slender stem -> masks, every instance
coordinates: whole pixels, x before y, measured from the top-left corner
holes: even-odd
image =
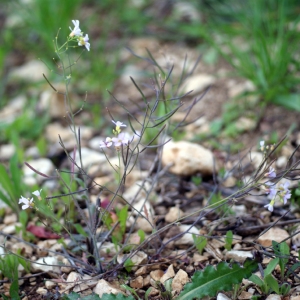
[[[118,151],[118,173],[117,171],[118,175],[118,183],[120,186],[121,182],[121,158],[120,151]]]
[[[67,41],[63,45],[59,47],[57,43],[57,38],[56,36],[55,51],[60,61],[64,79],[65,85],[65,91],[64,95],[65,99],[65,105],[67,110],[66,113],[70,121],[70,128],[74,135],[79,155],[80,166],[80,170],[83,170],[83,165],[81,153],[81,147],[79,131],[77,132],[75,123],[73,110],[69,93],[69,85],[71,77],[70,74],[67,74],[65,65],[61,55],[64,52],[60,51],[64,48],[68,49],[68,43],[71,41],[75,41],[77,37],[68,37]],[[93,218],[94,214],[89,200],[86,200],[86,206],[89,212],[89,218],[85,218],[84,214],[81,213],[85,219],[86,223],[94,250],[92,254],[94,255],[97,268],[98,271],[103,272],[100,259],[99,252],[97,248],[97,240],[96,235],[93,230],[94,225]],[[80,207],[78,205],[73,195],[72,197],[78,210],[81,211]],[[83,176],[83,180],[86,188],[88,186],[85,175]],[[72,192],[68,186],[66,185],[70,193]],[[69,60],[69,64],[71,67],[71,63]],[[87,195],[87,199],[89,199],[88,194]]]

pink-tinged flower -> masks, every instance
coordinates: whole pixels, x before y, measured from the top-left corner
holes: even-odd
[[[41,194],[42,188],[41,190],[37,190],[31,193],[34,195],[38,197],[42,196],[41,195],[40,192]]]
[[[274,204],[274,201],[272,201],[268,204],[263,206],[265,207],[271,212],[273,212],[274,206],[273,208]]]
[[[79,37],[82,36],[82,33],[79,27],[79,20],[72,20],[72,21],[74,25],[74,27],[73,31],[71,27],[69,27],[71,31],[70,36],[70,37],[77,36]]]
[[[86,34],[85,37],[79,37],[78,40],[78,45],[81,46],[85,46],[88,51],[90,51],[90,43],[88,42],[89,40],[88,34]]]
[[[265,185],[266,190],[266,194],[268,194],[268,198],[272,200],[273,199],[274,199],[278,191],[277,192],[276,184],[275,184],[271,182],[266,182]]]
[[[22,205],[22,209],[24,210],[28,208],[33,208],[34,204],[33,202],[33,198],[30,199],[30,200],[21,196],[21,198],[19,200],[19,204],[23,203],[25,205]]]
[[[124,136],[123,139],[128,141],[128,142],[127,144],[132,142],[138,137],[134,134],[135,135],[131,135],[127,132],[124,132]]]
[[[125,133],[121,133],[116,137],[112,138],[112,140],[114,144],[115,147],[120,147],[122,145],[128,145],[129,141],[128,137]]]
[[[288,188],[289,188],[290,183],[287,181],[285,183],[280,185],[279,189],[285,191],[286,192],[290,192]]]
[[[102,148],[106,148],[107,146],[105,142],[104,141],[100,141],[99,147]]]
[[[291,193],[289,192],[290,193],[286,193],[283,197],[283,203],[286,204],[288,199],[292,198],[291,197]]]
[[[289,189],[288,190],[289,185],[290,185],[288,181],[284,182],[286,183],[280,185],[279,188],[280,193],[279,195],[281,196],[284,203],[285,205],[287,202],[287,200],[291,198],[291,193]]]
[[[265,176],[269,178],[275,178],[276,177],[276,173],[273,167],[270,167],[269,170],[270,171],[266,173]]]
[[[101,141],[99,146],[101,147],[99,148],[107,148],[111,146],[112,144],[112,139],[109,137],[107,137],[105,141]]]

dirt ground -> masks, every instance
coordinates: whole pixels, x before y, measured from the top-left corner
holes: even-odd
[[[196,270],[201,270],[208,265],[215,265],[226,257],[223,244],[218,243],[218,239],[211,239],[203,255],[197,254],[196,250],[184,245],[165,247],[164,251],[158,256],[154,250],[159,248],[161,242],[171,238],[178,234],[178,228],[175,225],[161,235],[159,240],[154,241],[143,249],[148,255],[147,261],[137,270],[127,273],[123,270],[114,269],[115,273],[108,271],[103,277],[115,287],[119,287],[119,283],[125,283],[135,289],[138,295],[143,298],[146,290],[155,284],[150,279],[159,280],[172,264],[176,274],[179,270],[184,270],[190,279]],[[204,221],[199,221],[198,225],[202,234],[208,234],[212,223],[216,223],[213,236],[222,237],[230,228],[239,238],[236,249],[250,252],[255,249],[251,241],[256,240],[270,222],[277,221],[279,216],[285,213],[286,215],[279,220],[284,223],[279,227],[289,230],[292,228],[285,224],[292,220],[296,223],[299,216],[297,209],[291,212],[289,206],[277,207],[273,214],[264,209],[261,202],[250,197],[247,201],[241,200],[236,204],[242,205],[245,210],[243,214],[238,216],[228,216],[224,222],[217,224],[220,215],[216,212],[208,213]],[[276,133],[278,141],[287,134],[286,146],[277,156],[289,156],[299,143],[299,112],[289,111],[275,105],[268,105],[258,123],[236,136],[227,138],[223,135],[211,137],[217,144],[224,145],[223,150],[228,145],[235,143],[242,143],[244,148],[239,151],[257,150],[258,141],[272,139]],[[156,227],[161,228],[166,225],[165,216],[172,207],[178,206],[186,213],[197,209],[206,203],[208,195],[216,185],[212,177],[204,177],[202,184],[196,185],[189,177],[175,176],[166,172],[156,188],[156,193],[160,194],[161,200],[158,205],[154,205]],[[201,74],[214,77],[214,81],[203,98],[193,109],[189,117],[190,121],[200,116],[205,118],[204,126],[222,116],[223,106],[233,100],[229,97],[235,87],[245,85],[246,79],[224,75],[234,71],[224,60],[219,59],[215,65],[209,65],[200,60],[199,64],[192,76]],[[129,46],[139,55],[146,55],[144,49],[149,49],[157,60],[163,64],[174,64],[174,77],[178,76],[186,54],[190,66],[195,62],[200,53],[196,50],[183,45],[169,44],[162,44],[155,40],[147,39],[132,40]],[[60,275],[50,272],[43,273],[24,280],[21,286],[21,290],[27,299],[58,299],[64,289],[68,292],[75,289],[78,284],[74,284],[71,289],[66,288],[68,273],[63,271]],[[119,100],[128,105],[132,105],[129,99],[135,102],[140,102],[141,98],[132,84],[128,80],[128,76],[133,76],[137,82],[151,82],[152,79],[135,77],[131,69],[122,75],[118,81],[113,92]],[[209,148],[224,162],[226,156],[233,156],[227,160],[236,162],[237,154],[213,148],[208,137],[197,142]],[[123,60],[127,61],[138,70],[150,70],[149,63],[135,60],[124,50]],[[224,196],[236,191],[236,186],[225,185],[221,182],[217,184],[217,191]],[[187,105],[205,91],[206,87],[200,91],[187,97],[183,101]],[[109,108],[114,115],[123,114],[119,107],[110,103]],[[163,299],[158,288],[154,291],[149,299]],[[253,106],[252,114],[259,115],[261,111],[259,103]],[[1,292],[7,293],[9,286],[8,282],[2,282]],[[92,286],[88,286],[85,291],[78,290],[82,295],[89,294],[92,290]],[[46,279],[55,283],[51,288],[45,287]],[[38,257],[38,252],[35,245],[31,245],[36,260]],[[185,224],[193,224],[195,218],[186,219]],[[144,159],[150,161],[154,158],[150,155]],[[202,127],[195,129],[195,136]],[[293,282],[294,292],[298,284]],[[233,176],[235,182],[241,179]],[[138,283],[141,276],[143,279],[141,284]],[[294,126],[289,134],[292,123]],[[154,92],[149,89],[149,95]],[[249,111],[244,111],[247,117]],[[15,241],[10,236],[9,241]],[[8,210],[7,215],[13,213]],[[74,256],[68,249],[70,256]],[[263,266],[268,265],[265,260]],[[247,298],[238,299],[250,299],[249,294]],[[259,293],[258,288],[254,292]],[[285,153],[286,148],[290,150]]]

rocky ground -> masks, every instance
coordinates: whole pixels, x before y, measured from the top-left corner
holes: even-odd
[[[106,264],[117,252],[109,237],[104,241],[99,251],[107,271],[101,276],[78,267],[78,260],[90,264],[83,252],[74,253],[69,236],[64,236],[67,247],[57,243],[58,236],[50,231],[39,232],[34,226],[41,226],[37,217],[30,220],[28,230],[36,236],[32,242],[25,242],[16,231],[19,216],[6,206],[0,227],[3,254],[8,251],[16,252],[20,249],[23,256],[32,262],[29,274],[20,268],[20,289],[25,299],[58,299],[60,295],[74,291],[81,295],[125,292],[119,285],[126,284],[135,290],[142,299],[151,285],[150,299],[162,299],[157,283],[173,278],[172,293],[176,296],[196,271],[225,260],[234,260],[242,264],[247,257],[253,257],[253,250],[268,250],[272,240],[279,241],[286,240],[291,249],[291,258],[297,259],[300,240],[298,233],[291,238],[292,233],[297,231],[299,212],[296,196],[285,205],[275,206],[273,213],[263,207],[269,202],[262,190],[256,190],[226,204],[231,211],[204,209],[205,215],[198,220],[192,213],[205,207],[212,192],[224,198],[236,192],[241,182],[250,178],[265,156],[259,149],[259,140],[270,140],[274,132],[280,138],[288,134],[278,151],[272,157],[274,166],[278,172],[283,171],[299,142],[297,113],[270,105],[258,123],[247,111],[236,120],[236,126],[242,132],[232,138],[221,135],[209,137],[209,123],[222,115],[223,105],[241,93],[253,90],[253,85],[246,80],[228,75],[233,69],[220,59],[215,65],[208,65],[202,60],[181,91],[194,91],[182,100],[185,106],[172,117],[174,121],[182,119],[185,114],[184,109],[196,98],[203,94],[210,87],[203,98],[191,111],[189,120],[199,119],[184,129],[186,134],[177,142],[171,141],[165,146],[161,156],[154,167],[155,151],[147,151],[141,155],[142,160],[127,177],[122,196],[135,208],[140,210],[149,222],[139,216],[134,224],[135,214],[128,218],[126,235],[133,228],[130,244],[138,244],[137,230],[142,228],[147,237],[156,229],[162,232],[131,257],[135,264],[130,273],[116,267],[124,258],[123,254],[117,255],[117,262],[113,265]],[[74,137],[63,117],[65,109],[63,99],[46,84],[41,91],[29,91],[39,97],[35,113],[40,116],[49,107],[50,121],[43,132],[47,143],[47,154],[42,158],[34,142],[23,144],[27,164],[49,177],[39,176],[24,164],[24,181],[28,186],[29,192],[34,184],[50,192],[59,190],[58,181],[49,178],[55,174],[55,170],[71,165],[59,143],[58,134],[63,141],[66,149],[70,154],[74,149]],[[87,167],[90,182],[113,189],[115,180],[111,167],[99,146],[106,133],[105,128],[112,126],[108,114],[103,128],[95,128],[85,122],[90,118],[90,112],[84,110],[77,117],[76,121],[81,130],[81,141],[83,165]],[[161,65],[174,64],[174,77],[179,76],[186,54],[190,65],[195,62],[199,54],[195,49],[162,43],[151,39],[137,39],[131,41],[130,48],[139,55],[146,55],[143,49],[148,48]],[[126,105],[143,101],[128,77],[133,76],[139,84],[144,81],[149,83],[152,79],[136,75],[141,71],[152,68],[145,61],[131,62],[132,56],[125,49],[121,59],[129,61],[113,92],[115,97]],[[31,60],[10,71],[11,78],[39,81],[48,71],[40,61]],[[28,101],[28,94],[22,93],[0,110],[0,120],[8,122],[20,114]],[[244,281],[238,299],[250,299],[254,294],[258,296],[262,292],[252,283]],[[193,246],[194,242],[191,233],[209,235],[208,243],[201,255]],[[16,150],[11,144],[2,144],[0,148],[0,159],[5,165]],[[298,300],[298,270],[288,280],[292,285],[290,299]],[[123,111],[115,103],[108,106],[115,118],[126,122]],[[228,230],[232,230],[234,237],[232,250],[224,250],[224,238]],[[8,294],[10,283],[3,277],[0,293]],[[237,143],[244,145],[239,152],[227,152],[228,146]],[[89,192],[92,202],[96,204],[99,190],[91,188]],[[118,160],[116,152],[105,149],[111,163]],[[218,294],[218,299],[231,299],[232,295]],[[270,258],[265,256],[262,263],[263,268],[268,265]],[[144,192],[136,195],[140,184],[144,184]],[[252,113],[259,114],[259,108],[255,103]],[[294,189],[299,185],[296,180],[290,183]],[[109,194],[102,193],[102,200],[109,199]],[[225,176],[215,175],[223,168]],[[156,169],[161,160],[163,169]],[[177,222],[182,216],[188,216],[183,221]],[[295,127],[289,132],[289,128],[294,123]],[[244,101],[260,101],[252,98]],[[293,158],[296,162],[298,156],[297,152]],[[149,89],[149,96],[154,92]],[[198,137],[207,134],[203,139]]]

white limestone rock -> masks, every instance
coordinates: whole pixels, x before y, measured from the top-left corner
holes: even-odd
[[[196,227],[188,225],[181,225],[179,226],[180,232],[184,233],[184,235],[175,241],[175,245],[194,245],[194,241],[192,235],[193,234],[199,234],[199,230]]]
[[[23,110],[27,102],[27,98],[25,96],[21,95],[20,95],[15,98],[11,99],[7,105],[3,108],[1,109],[0,114],[0,118],[1,122],[5,123],[9,123],[13,122],[16,118]]]
[[[100,297],[100,299],[103,295],[104,294],[113,294],[118,295],[116,294],[122,293],[122,291],[114,287],[109,283],[103,279],[100,279],[97,284],[93,290],[93,292],[99,295]]]
[[[171,164],[169,171],[177,175],[187,176],[192,175],[197,172],[208,175],[209,174],[213,174],[215,168],[217,171],[217,167],[214,161],[213,155],[211,151],[197,144],[183,141],[178,142],[174,142],[170,141],[164,147],[162,155],[162,162],[164,166]]]
[[[272,227],[265,233],[258,238],[258,243],[265,247],[268,247],[272,245],[272,242],[273,240],[279,243],[285,240],[288,245],[290,245],[289,233],[285,230],[277,227]]]
[[[31,267],[34,272],[42,271],[43,272],[49,272],[60,273],[60,267],[56,266],[60,264],[60,262],[57,257],[51,256],[47,257],[43,257],[39,259],[35,262],[31,264]]]
[[[172,290],[176,291],[178,294],[181,291],[186,283],[189,282],[188,274],[184,271],[181,269],[179,269],[179,270],[176,274],[172,282]]]
[[[16,150],[14,145],[12,144],[4,144],[6,145],[1,145],[0,148],[0,159],[3,160],[8,160],[14,155],[15,151]]]
[[[227,297],[225,294],[221,293],[220,292],[217,296],[217,300],[231,300],[231,298]]]
[[[36,82],[43,81],[45,80],[43,76],[43,74],[48,75],[49,71],[47,67],[42,61],[38,60],[32,60],[21,66],[15,67],[9,74],[9,78],[11,79],[24,81],[31,82]]]
[[[188,80],[186,85],[185,86],[185,91],[188,92],[192,90],[193,90],[193,94],[199,93],[209,86],[215,83],[216,79],[214,76],[206,74],[198,74],[191,76]]]
[[[132,267],[132,270],[135,271],[137,270],[139,265],[144,264],[147,262],[148,257],[146,253],[142,251],[138,251],[135,255],[130,258],[132,262],[134,265],[134,267]],[[129,256],[125,254],[119,254],[117,258],[118,263],[123,263],[126,259]]]
[[[180,218],[183,217],[184,214],[182,210],[178,207],[171,207],[167,214],[166,213],[165,220],[166,222],[170,223],[174,222]]]
[[[97,151],[93,150],[84,147],[82,148],[81,149],[81,153],[83,166],[84,168],[88,168],[94,165],[100,165],[105,162],[106,162],[106,158],[105,155]],[[76,156],[75,160],[78,165],[80,166],[80,159],[78,150],[77,149],[75,157]],[[73,157],[73,150],[70,154],[71,157]]]
[[[232,251],[228,251],[225,256],[227,260],[228,259],[232,259],[237,262],[242,263],[248,258],[253,258],[253,256],[251,252],[247,251],[243,251],[231,250]]]

